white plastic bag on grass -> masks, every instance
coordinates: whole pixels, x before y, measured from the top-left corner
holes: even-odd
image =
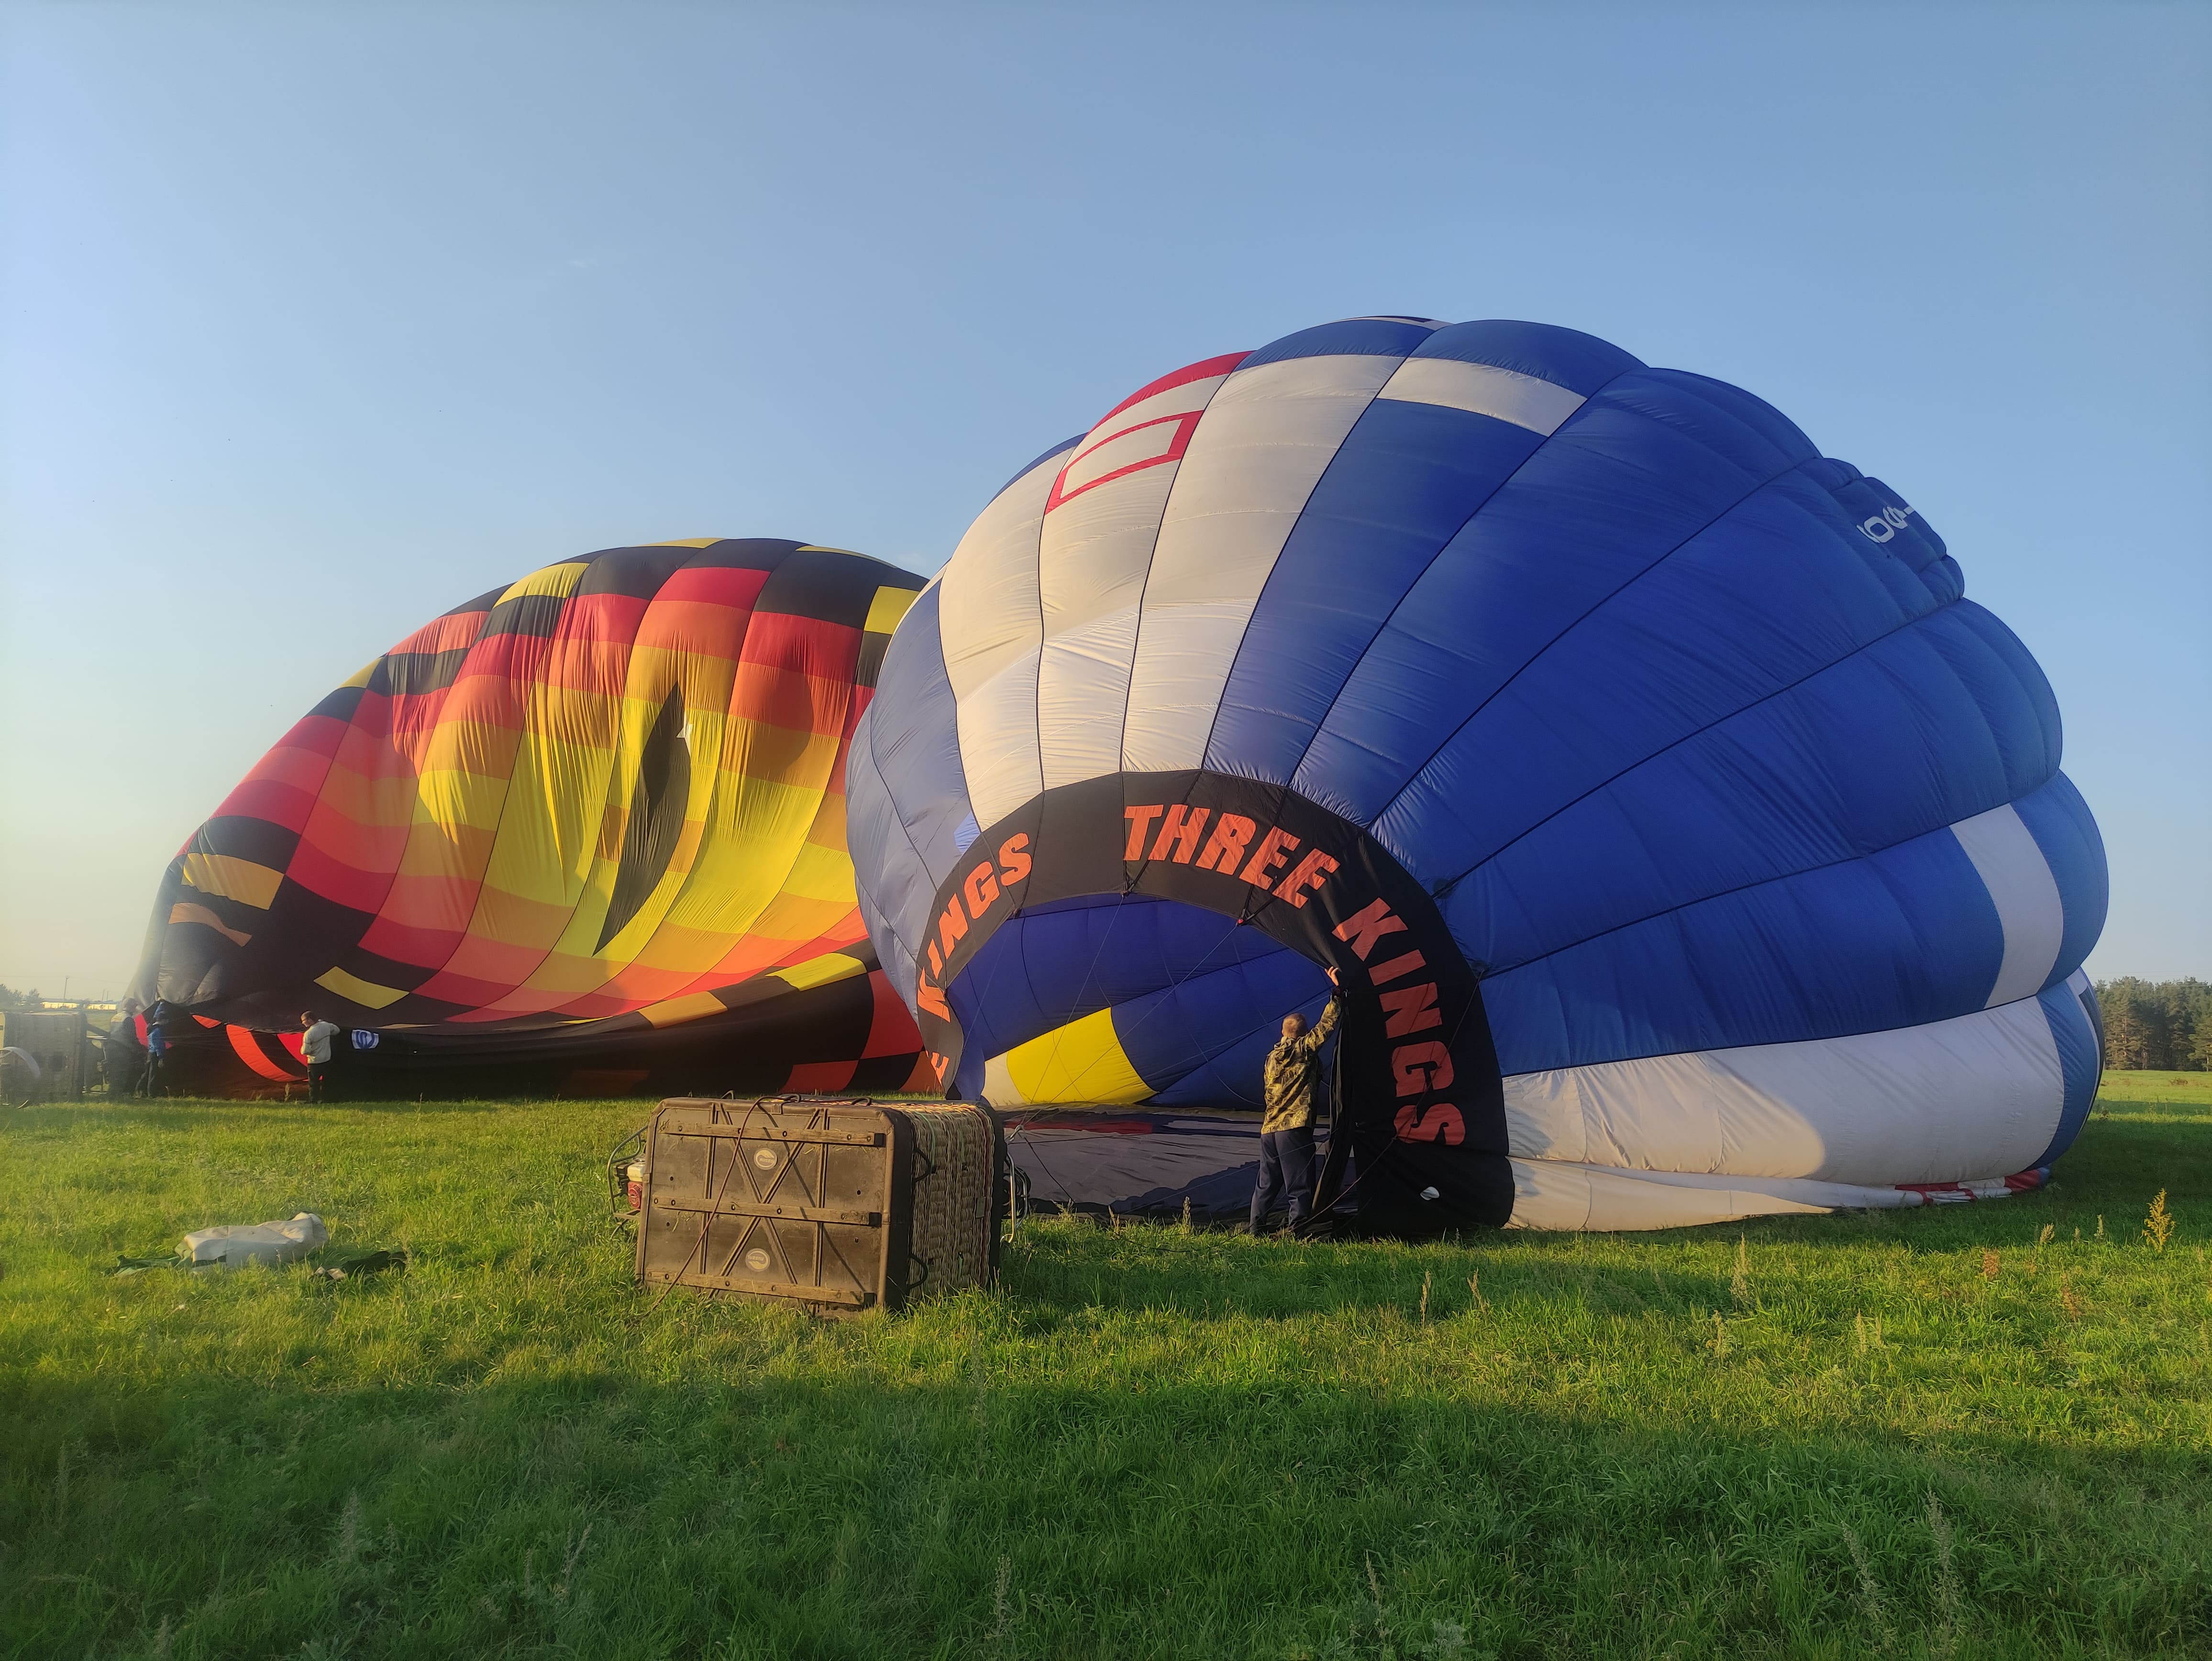
[[[256,1264],[272,1267],[300,1259],[327,1244],[329,1235],[323,1220],[316,1214],[301,1213],[288,1221],[270,1221],[255,1225],[221,1226],[189,1233],[184,1238],[178,1255],[191,1266],[220,1265],[234,1269]]]

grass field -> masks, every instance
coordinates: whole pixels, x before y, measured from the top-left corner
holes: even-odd
[[[35,1657],[555,1656],[1334,1657],[2208,1654],[2212,1640],[2212,1074],[2116,1075],[2053,1189],[2001,1202],[1623,1238],[1510,1235],[1428,1245],[1279,1244],[1155,1227],[1024,1226],[997,1290],[841,1323],[678,1293],[655,1305],[629,1285],[629,1239],[607,1221],[597,1159],[645,1104],[60,1106],[0,1120],[0,1652]],[[190,1227],[321,1212],[341,1243],[405,1245],[405,1272],[332,1285],[294,1270],[102,1278],[117,1255],[166,1251]],[[2178,1226],[2162,1252],[2143,1238],[2146,1208],[2161,1188]]]

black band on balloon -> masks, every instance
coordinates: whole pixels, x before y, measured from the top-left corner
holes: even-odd
[[[1048,790],[980,834],[935,895],[926,937],[917,944],[917,1012],[924,1040],[949,1080],[957,1073],[964,1037],[945,993],[999,927],[1024,908],[1092,894],[1141,893],[1234,916],[1339,973],[1345,1000],[1338,1063],[1363,1227],[1413,1234],[1505,1223],[1513,1203],[1499,1068],[1476,975],[1452,938],[1431,897],[1370,835],[1283,787],[1206,771],[1112,775]]]

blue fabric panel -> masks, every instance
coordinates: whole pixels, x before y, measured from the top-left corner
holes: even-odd
[[[2087,805],[2070,780],[2061,771],[2040,789],[2018,800],[2013,806],[2049,864],[2061,897],[2064,918],[2063,942],[2049,982],[2061,982],[2080,967],[2101,933],[2109,904],[2109,871],[2100,834]]]
[[[1936,642],[1949,636],[1977,639],[1953,608],[1936,613],[1620,775],[1503,849],[1451,888],[1444,913],[1468,954],[1501,970],[1674,908],[1876,851],[2003,804],[2021,793],[2003,760],[2022,746],[1990,731],[1984,714]],[[1960,1008],[1911,1012],[1887,1025],[1913,1025]],[[2002,713],[2033,724],[2026,701]]]
[[[1261,1109],[1264,1105],[1261,1080],[1265,1059],[1279,1037],[1279,1013],[1273,1021],[1264,1023],[1152,1098],[1155,1105]],[[1297,1006],[1310,1023],[1317,1019],[1328,1000],[1324,995],[1315,995]]]
[[[1331,989],[1321,967],[1286,947],[1270,954],[1188,978],[1154,994],[1114,1006],[1115,1031],[1133,1065],[1146,1081],[1164,1087],[1152,1099],[1177,1104],[1261,1105],[1259,1062],[1279,1037],[1282,1018],[1295,1010],[1316,1021]]]
[[[893,954],[904,958],[893,983],[910,996],[914,953],[937,887],[958,856],[960,827],[972,819],[959,751],[956,707],[943,661],[938,611],[941,588],[933,584],[915,600],[888,646],[871,705],[858,727],[848,763],[848,837],[865,918],[890,970]],[[885,927],[899,944],[897,954],[884,952]]]
[[[1549,380],[1587,397],[1619,375],[1646,367],[1639,360],[1611,344],[1577,331],[1534,323],[1485,319],[1454,325],[1437,331],[1409,354],[1414,357],[1437,357],[1488,365]]]
[[[2101,1053],[2094,1023],[2082,1000],[2063,983],[2049,987],[2039,995],[2061,1061],[2065,1084],[2064,1108],[2051,1142],[2034,1163],[2039,1166],[2048,1165],[2070,1148],[2094,1103],[2101,1070]]]
[[[1000,928],[945,990],[963,1032],[962,1080],[974,1068],[979,1084],[983,1061],[1100,1008],[1129,1003],[1189,978],[1268,957],[1295,956],[1267,935],[1219,914],[1143,895],[1103,895],[1029,910]]]
[[[1435,759],[1376,823],[1376,834],[1426,880],[1445,880],[1465,872],[1638,764],[1795,686],[1935,608],[1918,579],[1847,526],[1833,496],[1798,471],[1777,480],[1595,610],[1553,651],[1537,658],[1443,745]]]
[[[1293,778],[1297,788],[1356,823],[1370,824],[1451,733],[1580,618],[1779,473],[1810,458],[1809,449],[1789,454],[1694,379],[1640,369],[1621,376],[1596,395],[1497,492],[1416,582],[1345,686]]]
[[[2039,788],[2058,772],[2063,745],[2062,726],[2055,697],[2038,663],[2008,627],[1974,601],[1961,600],[1940,614],[1948,627],[1929,636],[1980,708],[1997,747],[1997,757],[2011,785],[2009,799],[2016,799]]]
[[[1206,765],[1279,783],[1289,778],[1348,675],[1407,589],[1480,505],[1543,442],[1540,435],[1499,419],[1441,406],[1380,399],[1370,404],[1331,462],[1285,545],[1249,622],[1216,718]]]
[[[1238,367],[1242,369],[1291,359],[1334,355],[1405,356],[1435,332],[1424,325],[1381,319],[1352,319],[1318,326],[1284,337],[1249,354]]]
[[[1504,1071],[1510,1074],[1662,1054],[1826,1037],[1921,1024],[1979,1009],[2002,959],[2002,929],[1986,891],[1948,827],[1860,859],[1829,865],[1644,918],[1489,977],[1483,989]],[[1568,887],[1593,874],[1589,867],[1568,865]]]

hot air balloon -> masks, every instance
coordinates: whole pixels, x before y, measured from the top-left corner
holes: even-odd
[[[1644,363],[1590,335],[1528,323],[1370,318],[1332,323],[1166,374],[1021,471],[986,508],[899,627],[852,759],[852,843],[872,940],[955,1094],[982,1094],[1037,1127],[1030,1175],[1065,1196],[1148,1208],[1233,1191],[1257,1139],[1227,1134],[1218,1110],[1257,1103],[1258,1069],[1285,1010],[1318,1013],[1334,967],[1346,989],[1327,1197],[1367,1227],[1407,1234],[1486,1225],[1616,1229],[2000,1194],[2040,1181],[2080,1128],[2100,1067],[2095,1004],[2079,966],[2103,925],[2107,879],[2097,828],[2060,764],[2059,711],[2038,665],[2002,622],[1964,596],[1960,566],[1905,495],[1820,452],[1772,407],[1726,383]],[[1118,1104],[1091,1117],[1022,1104]]]
[[[847,751],[892,630],[921,580],[870,557],[786,541],[708,539],[613,549],[554,564],[447,612],[368,665],[292,728],[191,837],[164,878],[137,995],[170,1011],[185,1088],[261,1091],[299,1077],[298,1017],[309,1010],[347,1030],[340,1064],[404,1089],[899,1088],[915,1076],[921,1047],[908,1013],[877,968],[857,907],[844,832]]]

